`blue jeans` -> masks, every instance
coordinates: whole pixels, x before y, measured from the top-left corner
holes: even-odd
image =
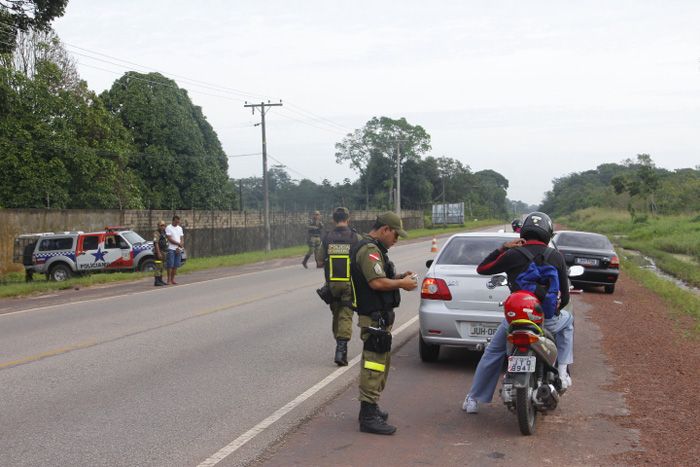
[[[504,361],[507,356],[506,349],[508,324],[504,318],[481,358],[476,370],[473,382],[469,393],[469,397],[479,402],[490,403],[499,380]],[[573,339],[574,333],[573,316],[563,309],[559,315],[545,321],[545,327],[555,335],[557,341],[558,359],[558,364],[573,364]]]

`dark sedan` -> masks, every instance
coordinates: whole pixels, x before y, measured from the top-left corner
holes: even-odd
[[[619,259],[612,244],[606,236],[594,233],[575,231],[559,231],[554,234],[553,242],[565,258],[567,266],[580,265],[584,267],[585,271],[583,275],[570,279],[574,286],[586,285],[591,286],[604,286],[605,292],[611,295],[614,291],[619,272]]]

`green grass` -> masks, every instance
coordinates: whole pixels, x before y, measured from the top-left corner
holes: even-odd
[[[649,270],[637,267],[625,258],[621,258],[621,266],[629,276],[647,288],[663,297],[670,305],[672,311],[685,314],[694,319],[695,325],[693,330],[688,330],[687,336],[692,337],[698,337],[700,334],[700,298],[696,295],[689,291],[682,289],[672,282],[662,278]]]
[[[569,228],[606,234],[617,247],[636,250],[653,259],[660,270],[691,286],[700,288],[700,216],[696,215],[657,217],[644,216],[633,219],[628,212],[611,211],[595,208],[589,208],[555,220]],[[682,310],[700,323],[700,298],[651,272],[634,266],[631,262],[627,262],[629,274],[647,287],[668,299],[674,308]]]
[[[25,283],[23,273],[12,273],[0,276],[0,298],[5,298],[27,296],[80,287],[109,283],[127,282],[149,277],[153,277],[152,273],[130,272],[116,272],[112,273],[101,273],[77,277],[59,283],[46,281],[42,275],[35,275],[35,282]],[[269,254],[259,251],[223,256],[189,259],[183,267],[179,270],[177,274],[186,274],[199,271],[219,268],[245,265],[273,259],[289,258],[303,255],[309,250],[306,245],[273,250]],[[493,225],[501,224],[501,221],[483,221],[471,222],[463,226],[429,229],[419,229],[407,231],[411,238],[420,238],[447,233],[451,233]]]

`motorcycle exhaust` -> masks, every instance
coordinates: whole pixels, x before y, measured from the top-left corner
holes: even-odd
[[[559,401],[559,395],[553,385],[549,384],[544,384],[539,386],[536,392],[536,399],[537,405],[541,405],[552,409],[556,407]]]

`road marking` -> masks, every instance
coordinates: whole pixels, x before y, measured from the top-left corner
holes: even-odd
[[[338,369],[287,404],[276,411],[271,415],[224,447],[200,464],[197,467],[212,467],[216,465],[229,455],[233,453],[266,429],[335,380],[359,363],[362,355],[360,354],[351,360],[347,366]],[[395,335],[399,334],[418,320],[418,316],[416,315],[397,329]]]
[[[204,311],[196,314],[196,316],[198,316],[229,308],[235,307],[244,304],[252,302],[263,299],[265,297],[259,296],[261,297],[257,297],[239,302],[227,305],[213,309]]]
[[[0,364],[0,368],[17,364],[29,361],[38,359],[44,357],[68,351],[91,345],[96,343],[96,341],[92,341],[84,343],[73,346],[67,347],[57,350],[30,357],[7,363]]]

